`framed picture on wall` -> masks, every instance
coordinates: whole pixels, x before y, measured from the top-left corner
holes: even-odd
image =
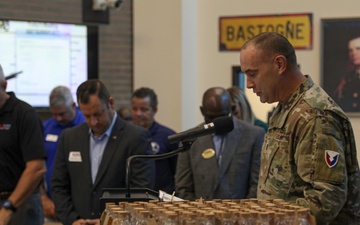
[[[232,84],[233,86],[237,86],[242,90],[244,91],[245,89],[245,74],[241,71],[241,67],[239,66],[232,66]]]
[[[348,115],[360,115],[360,18],[347,18],[345,19],[324,19],[321,21],[322,31],[322,53],[321,57],[322,61],[322,78],[321,82],[324,89],[339,105]]]

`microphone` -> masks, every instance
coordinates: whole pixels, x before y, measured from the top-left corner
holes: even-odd
[[[233,130],[234,126],[233,122],[232,117],[226,116],[222,116],[224,117],[219,117],[213,120],[213,122],[199,126],[195,128],[175,134],[168,136],[168,141],[169,139],[170,144],[181,142],[185,142],[194,141],[197,137],[204,136],[206,135],[215,133],[217,135],[222,135],[227,133]]]
[[[5,80],[9,80],[13,78],[17,77],[17,75],[22,73],[24,71],[18,71],[20,72],[16,72],[9,75],[5,77]]]

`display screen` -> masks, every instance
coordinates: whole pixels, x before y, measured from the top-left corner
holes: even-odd
[[[52,89],[60,84],[69,87],[73,94],[75,100],[76,89],[82,82],[88,79],[88,69],[87,26],[82,25],[36,22],[14,21],[4,21],[0,27],[0,50],[1,48],[0,60],[5,76],[9,76],[15,73],[20,72],[17,76],[8,80],[8,84],[7,91],[13,91],[18,98],[27,102],[34,107],[48,107],[49,103],[49,95]]]

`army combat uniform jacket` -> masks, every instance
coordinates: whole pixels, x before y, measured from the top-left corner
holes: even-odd
[[[310,77],[306,76],[306,80],[291,97],[288,102],[278,104],[270,120],[270,126],[263,145],[257,195],[261,199],[269,199],[280,198],[293,203],[310,208],[311,214],[316,217],[317,224],[348,224],[360,224],[360,197],[359,193],[360,183],[359,168],[353,131],[349,120],[341,109],[319,86],[315,84]]]

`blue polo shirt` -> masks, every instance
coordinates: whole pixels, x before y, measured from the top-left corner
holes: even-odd
[[[61,125],[56,122],[54,118],[51,118],[47,120],[43,123],[44,129],[44,142],[46,150],[47,156],[46,165],[47,169],[46,174],[46,188],[47,194],[51,199],[50,186],[50,181],[54,166],[55,162],[56,153],[58,142],[60,138],[60,135],[63,130],[67,128],[70,128],[83,123],[85,122],[85,119],[81,111],[77,108],[76,111],[76,115],[73,121],[68,124],[64,126]]]
[[[159,160],[155,160],[155,168],[156,172],[155,181],[155,185],[154,190],[157,191],[161,190],[171,194],[175,189],[175,183],[174,178],[176,169],[177,157],[176,155],[169,158]],[[154,121],[149,130],[151,134],[151,138],[152,154],[161,154],[169,152],[177,149],[177,145],[170,145],[168,140],[168,136],[175,134],[175,131],[158,123]]]

